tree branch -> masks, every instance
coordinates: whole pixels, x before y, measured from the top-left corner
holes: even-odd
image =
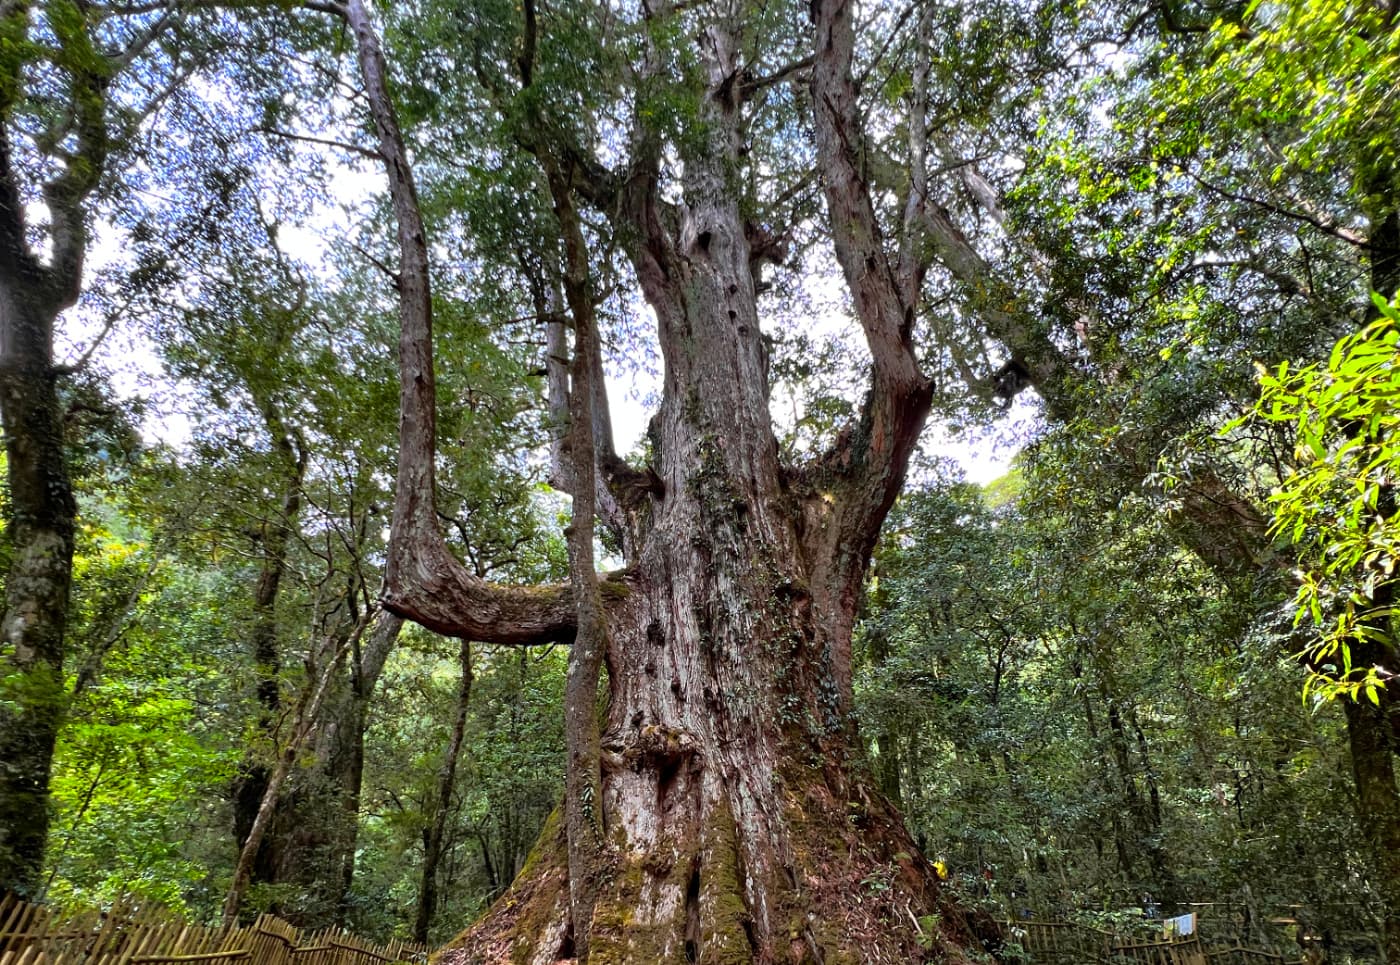
[[[363,0],[347,0],[343,14],[355,37],[357,55],[388,179],[400,255],[399,286],[400,453],[383,600],[386,609],[444,635],[469,638],[485,643],[528,644],[572,639],[577,624],[570,587],[555,585],[531,588],[512,588],[491,584],[472,575],[448,550],[437,522],[435,485],[436,429],[432,334],[432,309],[426,232],[402,132],[389,94],[384,57]]]
[[[56,312],[73,304],[81,293],[82,273],[87,244],[84,203],[99,183],[110,147],[107,118],[108,88],[114,67],[96,49],[84,25],[56,30],[56,38],[71,79],[71,95],[77,143],[75,152],[66,158],[63,171],[41,189],[51,216],[52,261],[49,273],[51,310]]]
[[[899,278],[907,269],[891,265],[860,159],[862,138],[852,67],[854,34],[848,0],[815,0],[811,8],[815,29],[815,53],[811,80],[817,151],[834,245],[872,358],[871,383],[858,425],[846,432],[823,466],[838,482],[826,525],[817,527],[814,593],[826,598],[827,612],[854,614],[862,577],[882,523],[902,487],[908,464],[929,411],[932,385],[920,369],[911,343],[917,288],[913,278]],[[838,691],[847,701],[851,682],[850,626],[830,628],[832,670]]]
[[[918,366],[911,339],[915,305],[905,297],[917,295],[900,281],[896,267],[890,261],[859,158],[862,133],[857,117],[855,87],[850,73],[854,40],[847,0],[821,0],[813,6],[816,31],[812,84],[818,159],[825,173],[824,186],[833,240],[873,361],[872,387],[863,420],[868,427],[866,451],[857,461],[870,475],[884,475],[900,457],[896,454],[913,444],[900,438],[921,428],[931,394],[930,384]],[[902,482],[903,466],[896,473]]]
[[[337,148],[370,159],[378,161],[384,160],[378,151],[358,145],[331,139],[325,139],[307,135],[297,134],[270,127],[261,127],[256,129],[260,133],[280,137],[285,139]]]
[[[570,577],[578,624],[565,684],[566,793],[565,798],[570,901],[575,947],[579,958],[585,960],[605,849],[603,834],[601,780],[601,738],[597,707],[598,683],[608,639],[607,621],[593,558],[598,485],[598,433],[595,426],[596,375],[601,372],[595,316],[586,289],[587,254],[581,247],[582,237],[569,194],[568,175],[557,170],[547,171],[566,245],[565,295],[574,319],[574,356],[570,372],[568,445],[574,486],[571,521],[567,536]]]
[[[792,76],[811,67],[814,58],[809,55],[782,67],[766,75],[746,79],[741,82],[740,89],[741,99],[748,99],[760,91],[780,83]]]

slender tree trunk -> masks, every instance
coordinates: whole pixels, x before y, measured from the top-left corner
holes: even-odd
[[[1132,761],[1131,745],[1124,713],[1115,698],[1105,688],[1103,692],[1108,727],[1109,743],[1113,755],[1121,797],[1124,807],[1124,824],[1132,830],[1127,843],[1128,864],[1123,870],[1132,888],[1148,887],[1159,904],[1172,905],[1176,899],[1174,882],[1161,841],[1160,808],[1146,753],[1145,744],[1141,745],[1143,767],[1150,795],[1145,799],[1137,784],[1137,770]]]
[[[882,727],[874,737],[875,753],[874,772],[877,783],[882,793],[897,807],[903,807],[900,764],[897,742],[887,727]],[[882,630],[877,629],[868,634],[869,660],[877,666],[889,659],[890,651],[888,639]]]
[[[303,475],[307,463],[275,406],[268,402],[260,406],[281,474],[282,495],[279,504],[255,536],[261,556],[261,564],[252,599],[251,645],[257,682],[258,731],[275,740],[281,707],[281,660],[279,632],[278,603],[287,564],[287,554],[301,508]],[[235,842],[241,851],[257,820],[275,765],[255,750],[250,751],[239,766],[232,791]],[[276,881],[280,863],[278,851],[282,835],[264,835],[251,871],[253,883]]]
[[[39,887],[50,819],[49,786],[53,752],[66,701],[64,685],[64,644],[72,571],[76,508],[64,451],[63,414],[49,348],[54,317],[7,286],[0,286],[0,412],[5,436],[10,510],[7,528],[12,561],[5,579],[4,613],[0,620],[0,891],[9,889],[33,896]]]
[[[254,868],[261,845],[276,813],[282,790],[298,757],[314,730],[326,697],[332,686],[338,666],[352,648],[356,646],[377,611],[371,610],[362,615],[359,621],[333,651],[326,645],[326,663],[319,673],[309,676],[298,699],[291,734],[279,751],[275,765],[270,772],[257,812],[246,839],[241,846],[233,877],[222,911],[223,924],[230,925],[237,920],[248,888],[253,879]]]
[[[504,889],[504,885],[500,880],[491,852],[489,837],[484,830],[478,829],[474,833],[477,843],[483,869],[486,875],[490,896],[493,901],[500,896]]]
[[[1394,810],[1397,799],[1394,754],[1388,721],[1383,710],[1365,701],[1345,700],[1344,707],[1357,796],[1356,800],[1358,819],[1372,852],[1374,884],[1385,905],[1383,940],[1387,963],[1400,962],[1400,823]]]
[[[341,789],[344,830],[339,838],[341,877],[336,916],[337,925],[345,926],[348,922],[350,897],[353,889],[365,755],[365,739],[373,696],[387,660],[397,641],[403,625],[402,619],[390,613],[381,613],[369,642],[355,657],[351,683],[351,706],[340,718],[347,731],[348,751],[336,758],[343,766],[330,766],[328,771]]]
[[[594,910],[608,857],[604,833],[598,688],[609,631],[594,558],[598,449],[595,415],[601,361],[592,295],[588,288],[589,262],[569,185],[570,176],[547,158],[544,162],[565,246],[564,282],[566,298],[574,324],[574,353],[570,369],[568,453],[573,502],[569,528],[566,533],[570,576],[577,617],[577,630],[570,654],[564,691],[566,763],[564,814],[568,856],[572,953],[584,962],[588,960]],[[527,17],[533,5],[526,3]]]
[[[459,656],[460,677],[452,729],[439,774],[439,778],[430,813],[432,821],[423,829],[424,850],[413,933],[414,941],[426,944],[438,899],[437,878],[459,759],[464,740],[473,681],[471,641],[461,640]]]
[[[277,838],[273,850],[277,859],[270,880],[287,887],[292,894],[287,902],[279,904],[278,913],[301,928],[318,928],[334,923],[344,926],[349,920],[364,764],[364,742],[374,690],[402,626],[402,620],[390,614],[381,614],[360,645],[352,645],[346,670],[333,681],[316,723],[315,764],[297,771],[291,786],[281,796],[267,838]]]

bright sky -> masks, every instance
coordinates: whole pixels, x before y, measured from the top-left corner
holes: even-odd
[[[189,415],[192,391],[170,380],[149,341],[135,324],[118,325],[106,340],[99,355],[111,370],[113,387],[121,396],[146,398],[150,405],[142,429],[148,440],[178,447],[189,440],[192,429]],[[941,424],[930,424],[925,435],[925,450],[959,464],[969,481],[985,484],[1005,474],[1035,422],[1035,408],[1022,397],[997,425],[985,430],[953,433]],[[278,235],[286,254],[306,266],[328,263],[328,239],[347,234],[365,209],[363,201],[382,189],[382,174],[363,165],[348,165],[334,179],[337,202],[307,227],[283,226]],[[653,411],[643,400],[654,397],[658,382],[639,366],[608,365],[609,399],[619,451],[625,453],[638,446]],[[57,352],[61,360],[78,359],[101,329],[100,320],[71,310],[64,319]],[[120,257],[122,240],[116,231],[100,224],[88,262],[89,284],[102,266]],[[854,323],[837,310],[814,320],[810,335],[818,339],[853,328]],[[842,298],[832,291],[840,281],[813,274],[812,286],[827,290],[813,304],[838,305]],[[781,411],[789,403],[775,396],[774,407]]]

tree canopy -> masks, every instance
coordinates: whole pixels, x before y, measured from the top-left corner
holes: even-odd
[[[5,442],[0,553],[0,888],[56,903],[104,903],[126,893],[226,921],[269,908],[298,923],[448,941],[453,961],[974,961],[1017,954],[995,919],[1207,903],[1258,924],[1286,910],[1355,961],[1400,960],[1400,789],[1396,782],[1396,299],[1400,294],[1400,30],[1386,0],[1073,5],[1051,0],[419,3],[0,2],[0,408]],[[993,450],[1014,462],[997,481],[966,478]]]

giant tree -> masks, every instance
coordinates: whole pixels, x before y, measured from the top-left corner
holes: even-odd
[[[865,163],[852,6],[837,0],[812,5],[809,30],[791,31],[808,13],[730,7],[538,8],[529,2],[454,53],[509,115],[515,146],[533,160],[557,226],[554,272],[560,312],[573,332],[562,483],[573,495],[569,585],[514,587],[481,581],[447,549],[435,506],[436,444],[431,246],[381,44],[363,2],[317,3],[349,24],[389,183],[398,242],[400,457],[385,606],[440,633],[496,644],[571,643],[565,704],[569,778],[561,811],[509,894],[460,945],[466,959],[550,961],[575,954],[600,960],[911,960],[970,941],[960,914],[937,910],[936,880],[884,798],[865,780],[851,740],[851,635],[864,574],[882,523],[901,487],[933,396],[913,341],[929,254],[925,238],[926,72],[915,79],[906,151],[915,169],[897,204],[872,190]],[[783,461],[770,414],[763,266],[775,258],[774,226],[755,220],[764,155],[798,145],[807,124],[834,253],[870,358],[865,398],[854,419],[803,464]],[[616,243],[651,314],[662,361],[662,390],[645,467],[630,466],[614,454],[594,401],[602,369],[592,246],[601,235]],[[626,568],[600,579],[594,568],[594,511],[622,530]],[[599,92],[612,99],[602,121],[558,112]],[[773,135],[769,101],[783,99],[789,120]],[[618,501],[621,514],[606,512],[600,489]],[[595,699],[606,667],[606,701]]]

